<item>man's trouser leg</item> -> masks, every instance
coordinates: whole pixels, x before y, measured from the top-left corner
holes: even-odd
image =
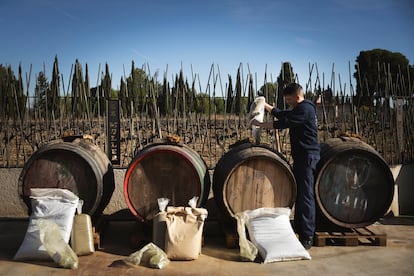
[[[297,194],[294,219],[296,232],[298,233],[301,238],[309,237],[313,237],[315,229],[315,206],[314,183],[314,176],[316,168],[316,165],[319,160],[319,156],[302,156],[294,159],[293,172],[295,176],[297,185]]]

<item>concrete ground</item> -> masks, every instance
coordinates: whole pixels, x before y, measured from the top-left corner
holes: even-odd
[[[387,246],[377,246],[361,245],[353,247],[338,246],[313,247],[309,250],[312,260],[295,261],[264,264],[257,262],[243,262],[239,260],[238,249],[227,249],[223,235],[218,224],[214,221],[207,221],[204,230],[204,244],[200,258],[193,261],[173,261],[162,270],[140,267],[134,268],[121,265],[120,261],[137,250],[139,237],[145,236],[139,224],[130,220],[109,220],[102,233],[101,249],[92,255],[79,257],[79,268],[75,270],[69,270],[56,267],[53,262],[16,262],[11,259],[22,241],[27,225],[27,219],[0,219],[0,275],[142,275],[258,275],[394,275],[414,275],[414,217],[392,217],[383,219],[370,227],[377,232],[383,232],[387,234]]]

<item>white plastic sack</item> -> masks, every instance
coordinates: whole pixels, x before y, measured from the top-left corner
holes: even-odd
[[[265,97],[261,96],[255,98],[254,102],[252,103],[250,107],[249,118],[251,120],[255,119],[260,122],[263,122],[265,110]],[[261,132],[261,128],[257,126],[252,125],[252,134],[255,139],[256,144],[260,144]]]
[[[46,260],[51,259],[41,242],[40,234],[38,224],[38,219],[44,219],[53,221],[59,226],[63,240],[67,243],[69,242],[75,211],[78,204],[79,198],[69,190],[54,188],[38,188],[34,189],[31,189],[31,195],[32,213],[30,217],[28,228],[23,241],[19,249],[15,255],[13,260]]]
[[[243,212],[250,238],[257,248],[265,263],[280,261],[286,261],[306,259],[311,259],[310,255],[298,240],[291,226],[289,217],[290,215],[290,208],[260,208],[255,210]]]

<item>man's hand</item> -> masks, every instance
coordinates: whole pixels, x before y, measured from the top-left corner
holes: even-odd
[[[265,104],[265,110],[269,112],[270,113],[274,107],[272,106],[274,105],[271,105],[266,102],[265,102],[264,106]]]

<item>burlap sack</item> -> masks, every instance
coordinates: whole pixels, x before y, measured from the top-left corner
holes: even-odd
[[[169,259],[174,260],[192,260],[197,259],[201,252],[201,248],[202,236],[204,221],[208,213],[206,209],[202,208],[180,207],[167,207],[166,224],[165,251]]]

